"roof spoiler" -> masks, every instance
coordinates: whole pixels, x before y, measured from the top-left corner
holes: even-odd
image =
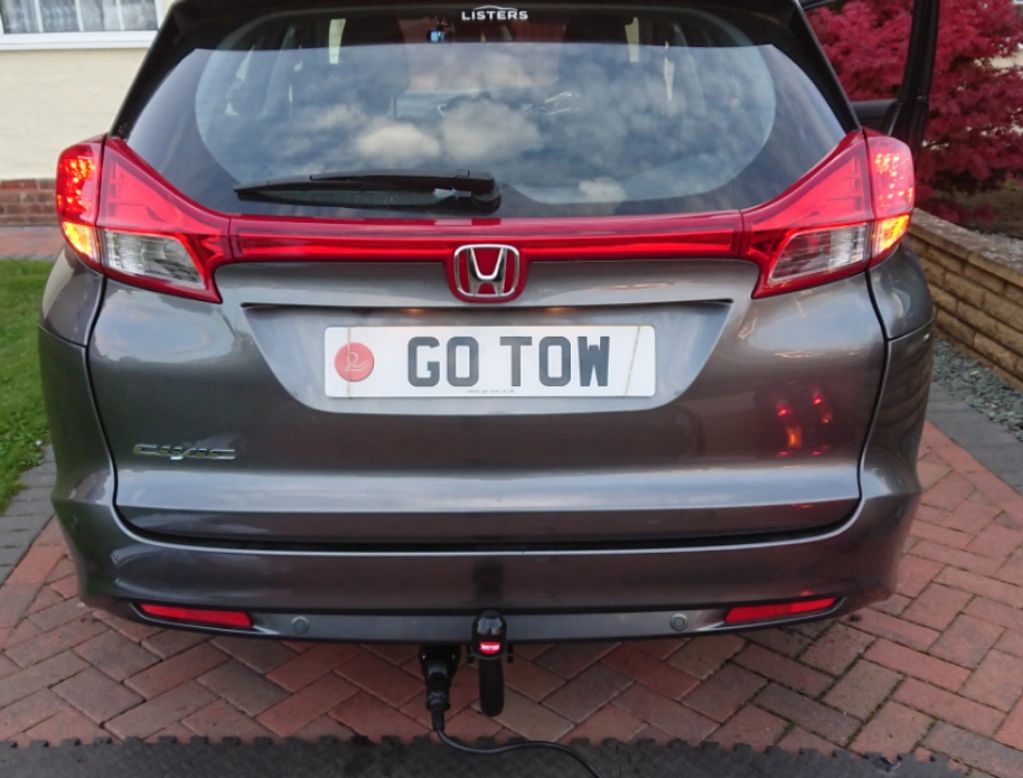
[[[883,113],[870,123],[878,129],[907,143],[917,156],[922,145],[930,112],[930,98],[937,46],[940,12],[940,0],[915,0],[908,51],[901,90],[897,98],[886,105]],[[799,0],[804,10],[835,4],[841,0]],[[877,114],[881,101],[870,101],[856,106],[859,114],[861,105],[867,114]]]

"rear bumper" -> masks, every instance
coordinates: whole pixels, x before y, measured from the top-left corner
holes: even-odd
[[[728,605],[815,596],[841,597],[833,616],[887,596],[893,589],[898,559],[917,501],[916,455],[925,412],[930,370],[930,334],[928,325],[889,343],[885,380],[861,464],[862,498],[851,519],[815,536],[719,546],[664,545],[638,549],[574,549],[437,552],[327,552],[223,548],[157,541],[135,534],[114,511],[114,473],[92,403],[84,349],[42,330],[42,363],[59,476],[53,500],[78,569],[82,597],[89,604],[140,619],[132,604],[143,601],[252,611],[258,634],[303,639],[393,641],[463,641],[477,612],[494,607],[507,616],[510,641],[651,637],[723,630],[722,615]],[[679,629],[678,613],[685,615],[685,628]]]

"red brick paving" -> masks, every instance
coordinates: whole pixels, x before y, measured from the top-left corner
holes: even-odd
[[[520,647],[516,663],[508,667],[507,709],[495,722],[474,708],[474,672],[464,667],[456,678],[448,730],[463,737],[619,738],[710,740],[758,747],[848,749],[861,752],[943,754],[981,775],[1020,778],[1023,766],[1023,497],[998,481],[930,425],[925,432],[920,474],[928,489],[901,568],[897,594],[887,601],[837,622],[689,640]],[[415,736],[428,732],[414,647],[321,645],[206,636],[136,624],[78,606],[73,574],[58,532],[48,527],[0,590],[0,739],[61,741],[66,738],[191,736],[236,737]]]

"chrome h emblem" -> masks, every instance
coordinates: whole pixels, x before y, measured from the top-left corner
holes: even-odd
[[[483,302],[494,302],[507,300],[516,296],[520,291],[523,270],[520,252],[514,247],[497,244],[476,244],[459,247],[454,253],[452,271],[453,288],[457,296],[470,301]]]

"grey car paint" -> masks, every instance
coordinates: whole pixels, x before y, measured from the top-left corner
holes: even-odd
[[[260,327],[275,317],[294,332],[355,311],[350,294],[365,295],[369,316],[448,316],[459,308],[421,284],[388,281],[389,305],[366,279],[353,291],[339,281],[347,269],[318,267],[309,308],[296,304],[296,278],[275,265],[225,268],[218,276],[226,303],[218,308],[109,284],[89,352],[66,335],[89,331],[72,315],[52,308],[77,300],[76,285],[99,289],[80,272],[55,272],[40,339],[48,409],[59,472],[53,499],[72,548],[86,602],[138,617],[131,603],[153,601],[252,610],[258,633],[322,639],[463,640],[474,613],[491,606],[505,611],[514,641],[679,634],[677,614],[686,614],[685,632],[719,631],[728,604],[787,599],[809,592],[842,597],[837,614],[885,596],[893,589],[895,565],[919,494],[914,463],[926,405],[930,354],[929,303],[893,305],[892,300],[922,299],[912,259],[904,249],[870,273],[876,311],[864,275],[801,293],[751,302],[752,274],[739,263],[658,263],[623,286],[610,265],[582,274],[576,297],[551,274],[508,317],[554,304],[603,321],[617,305],[663,308],[663,323],[691,350],[660,359],[670,390],[632,410],[613,400],[593,415],[512,409],[494,418],[475,408],[443,408],[419,419],[373,406],[353,412],[322,408],[286,380],[288,355]],[[798,467],[773,457],[749,435],[748,414],[758,414],[757,388],[822,383],[835,390],[835,413],[848,414],[849,426],[830,452]],[[240,455],[236,462],[140,462],[130,454],[140,430],[209,446],[243,419],[259,419],[265,433],[231,438]],[[168,419],[150,412],[147,393],[180,391],[184,379],[205,385],[188,396],[194,412]],[[487,454],[477,433],[491,428],[509,436],[507,444]],[[537,478],[544,498],[561,498],[543,511],[529,488]],[[353,496],[345,492],[362,477],[380,488]],[[344,447],[329,444],[343,429],[357,432]],[[541,464],[506,476],[525,456]],[[552,413],[571,435],[548,433]],[[293,523],[282,541],[267,530]],[[598,506],[593,490],[620,507]],[[419,448],[438,460],[431,473]],[[388,468],[387,450],[402,452]],[[671,281],[684,264],[685,283]],[[699,344],[717,339],[710,354]],[[293,504],[274,496],[282,487]],[[488,494],[503,510],[484,505]]]

